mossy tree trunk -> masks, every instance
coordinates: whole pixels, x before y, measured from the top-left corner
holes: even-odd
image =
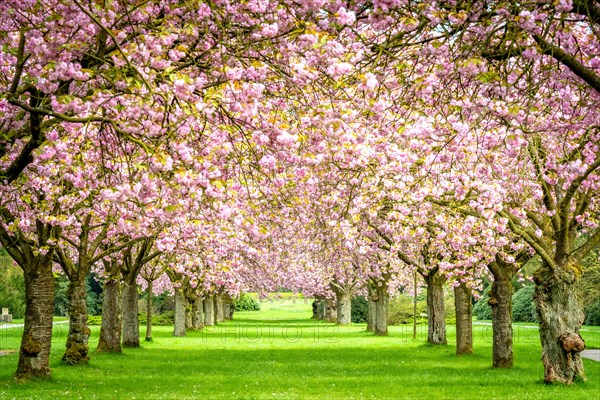
[[[173,336],[180,337],[186,336],[186,311],[187,303],[185,295],[181,288],[175,288],[175,306],[174,325],[174,329]]]
[[[456,355],[473,354],[472,314],[472,293],[465,283],[462,283],[454,288],[456,324]]]
[[[98,345],[96,351],[99,352],[112,352],[119,353],[122,351],[121,346],[121,333],[122,327],[120,293],[120,285],[117,279],[107,279],[104,285],[103,291],[102,314],[102,319]]]
[[[510,368],[514,365],[512,346],[513,341],[512,322],[512,297],[513,293],[512,278],[518,269],[504,262],[497,256],[497,260],[490,264],[489,268],[494,278],[489,295],[488,303],[492,309],[493,349],[493,367],[498,368]]]
[[[204,322],[205,326],[214,326],[215,324],[215,311],[214,304],[215,304],[213,295],[209,295],[204,297],[204,316],[205,314]]]
[[[123,320],[122,343],[123,347],[136,348],[140,346],[139,315],[138,303],[139,299],[138,293],[137,284],[126,281],[123,287],[122,302]]]
[[[447,344],[445,320],[445,307],[444,290],[443,286],[445,279],[439,273],[439,269],[435,268],[423,274],[427,289],[427,302],[428,324],[428,333],[427,344],[445,345]]]
[[[578,265],[561,265],[555,269],[545,265],[535,273],[536,290],[534,296],[539,322],[542,347],[542,360],[544,367],[544,381],[548,383],[556,382],[568,384],[572,383],[579,377],[586,380],[582,359],[580,353],[584,350],[585,344],[580,334],[580,328],[584,320],[581,302],[577,292],[579,280],[582,271]]]
[[[23,332],[16,375],[16,379],[45,378],[51,375],[49,360],[51,344],[54,303],[54,277],[52,271],[52,262],[51,257],[40,255],[31,259],[31,265],[27,265],[24,269],[26,307]]]
[[[90,331],[87,325],[87,320],[88,316],[86,298],[87,300],[87,293],[85,283],[85,278],[86,274],[79,273],[77,277],[71,278],[68,290],[69,308],[68,307],[69,317],[69,331],[66,344],[66,350],[62,358],[63,362],[69,365],[76,365],[86,363],[89,359],[89,339]]]

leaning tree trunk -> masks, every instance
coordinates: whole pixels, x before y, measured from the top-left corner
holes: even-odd
[[[123,288],[122,302],[123,312],[123,322],[122,345],[125,347],[135,348],[140,346],[139,320],[138,307],[138,295],[136,283],[130,284],[126,282]]]
[[[50,258],[47,262],[41,262],[37,265],[31,266],[28,271],[24,271],[26,308],[25,313],[24,327],[19,355],[19,359],[16,374],[16,379],[27,379],[35,377],[49,377],[51,373],[49,363],[51,344],[54,303],[54,280]]]
[[[341,291],[336,291],[336,322],[341,325],[347,325],[351,323],[351,294],[347,291]]]
[[[152,328],[153,306],[153,281],[149,280],[147,290],[147,299],[146,310],[147,314],[146,323],[146,327],[145,342],[149,342],[153,340],[152,335]]]
[[[490,296],[488,303],[492,309],[493,348],[493,367],[498,368],[509,368],[513,366],[513,356],[512,345],[513,341],[512,322],[512,298],[513,290],[511,280],[506,277],[498,276],[494,275],[494,280],[491,285]]]
[[[98,345],[96,351],[99,352],[114,352],[118,353],[122,351],[121,346],[121,332],[122,328],[120,298],[120,286],[118,281],[114,279],[110,279],[105,282],[103,290],[102,315],[102,319]]]
[[[224,311],[224,303],[222,295],[218,295],[214,297],[215,301],[215,322],[222,322],[225,320]]]
[[[443,345],[447,344],[445,320],[445,312],[444,291],[443,287],[444,279],[440,277],[438,273],[426,275],[425,280],[427,287],[427,305],[428,327],[428,336],[427,343],[432,344],[439,344]]]
[[[456,324],[456,355],[469,354],[473,354],[472,320],[472,313],[471,290],[467,287],[465,283],[462,283],[454,288]]]
[[[187,302],[184,293],[179,289],[175,289],[175,308],[174,325],[174,329],[173,336],[180,337],[186,336],[186,308]]]
[[[88,340],[89,342],[90,331],[87,325],[87,306],[86,302],[87,294],[85,283],[85,275],[82,277],[78,277],[71,279],[68,290],[69,308],[69,332],[66,344],[66,350],[62,358],[63,362],[69,365],[75,365],[85,363],[90,359],[88,355],[89,349]]]
[[[205,326],[214,326],[215,324],[215,319],[214,300],[214,296],[211,295],[204,298],[204,311],[205,317],[204,322]]]
[[[387,292],[387,286],[383,285],[384,286],[377,286],[376,294],[375,309],[375,322],[373,331],[375,335],[380,336],[387,336],[388,334],[387,316],[388,312],[389,296]]]
[[[554,270],[545,265],[535,274],[536,289],[534,296],[539,322],[541,343],[542,343],[542,360],[544,367],[544,382],[549,383],[556,382],[570,384],[577,378],[586,379],[580,352],[584,350],[585,345],[579,331],[584,319],[577,291],[581,270],[578,266],[565,264]]]

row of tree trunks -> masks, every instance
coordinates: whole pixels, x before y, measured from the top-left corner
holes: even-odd
[[[205,296],[203,304],[204,304],[204,322],[205,326],[214,326],[215,324],[215,306],[214,295],[209,295],[211,296]]]

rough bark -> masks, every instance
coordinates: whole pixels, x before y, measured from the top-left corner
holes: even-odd
[[[387,336],[388,334],[387,316],[388,312],[389,296],[387,292],[387,286],[383,285],[382,286],[378,286],[376,291],[377,295],[377,301],[375,301],[375,322],[373,331],[375,335],[380,336]]]
[[[131,284],[126,282],[123,287],[122,303],[123,315],[123,322],[122,343],[123,347],[135,348],[140,346],[139,320],[138,307],[138,297],[137,286],[135,283]]]
[[[49,357],[51,348],[52,320],[54,305],[54,280],[51,261],[49,259],[24,271],[26,306],[24,326],[16,375],[16,379],[23,379],[47,377],[51,376]]]
[[[215,301],[215,322],[219,323],[224,321],[225,320],[224,309],[224,302],[223,297],[222,295],[218,295],[214,297]]]
[[[473,354],[472,316],[471,290],[467,287],[465,283],[462,283],[454,288],[456,325],[456,355]]]
[[[330,299],[326,299],[325,302],[325,320],[329,322],[336,322],[337,317],[337,313],[335,304],[334,300]]]
[[[375,330],[376,316],[376,302],[373,300],[371,295],[369,295],[367,300],[368,300],[367,326],[366,330],[369,332],[374,332]]]
[[[204,300],[204,312],[205,316],[204,321],[205,326],[214,326],[215,324],[215,319],[214,300],[214,296],[207,296]]]
[[[186,310],[187,302],[184,294],[181,289],[175,289],[175,308],[174,325],[174,329],[173,336],[180,337],[186,336]]]
[[[424,277],[427,287],[427,303],[428,325],[428,336],[427,343],[439,345],[447,345],[445,318],[445,312],[444,291],[443,287],[444,279],[437,273],[430,273]]]
[[[555,382],[569,384],[579,378],[585,380],[584,369],[580,353],[586,345],[578,332],[584,320],[584,316],[577,290],[581,270],[578,266],[565,264],[554,270],[544,265],[535,275],[536,288],[534,296],[539,322],[542,347],[542,360],[544,367],[544,382],[549,383]]]
[[[351,292],[341,290],[336,292],[336,322],[341,325],[347,325],[351,323]]]
[[[114,279],[108,279],[104,285],[103,292],[102,315],[102,322],[99,337],[99,341],[96,352],[114,352],[119,353],[122,351],[121,346],[121,334],[122,326],[121,317],[120,292],[120,286],[118,281]]]
[[[86,301],[87,295],[85,284],[85,274],[80,274],[75,279],[71,279],[68,290],[69,308],[69,332],[66,343],[66,350],[62,358],[63,362],[69,365],[75,365],[85,363],[89,360],[89,347],[88,343],[89,339],[90,331],[87,325],[87,318],[88,318]]]
[[[317,315],[317,319],[320,320],[325,320],[326,308],[326,301],[322,299],[319,299],[318,302]]]
[[[191,303],[192,323],[192,329],[201,330],[203,326],[203,305],[201,296],[196,295]]]
[[[152,337],[152,328],[153,306],[153,280],[148,280],[147,297],[147,302],[146,307],[147,311],[146,328],[145,341],[149,342],[153,340]]]
[[[493,367],[498,368],[509,368],[513,366],[513,356],[512,345],[513,341],[512,322],[512,298],[513,290],[511,280],[499,273],[494,275],[494,280],[491,286],[489,304],[492,308],[493,349]]]

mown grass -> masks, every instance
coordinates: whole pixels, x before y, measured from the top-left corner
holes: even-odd
[[[425,345],[426,327],[420,325],[417,339],[413,340],[411,326],[390,327],[390,337],[374,337],[364,331],[364,324],[342,327],[310,320],[310,304],[307,300],[263,302],[261,312],[236,313],[233,320],[212,329],[190,333],[184,338],[172,338],[170,327],[155,327],[155,342],[141,344],[141,349],[126,349],[122,355],[94,354],[88,366],[70,367],[59,364],[68,327],[56,325],[52,355],[53,376],[51,380],[17,383],[12,378],[17,362],[17,354],[0,357],[0,399],[44,399],[67,398],[98,399],[329,399],[418,399],[597,399],[600,392],[600,363],[585,359],[588,381],[568,387],[542,384],[543,369],[540,360],[540,347],[536,329],[515,327],[515,368],[508,370],[491,369],[491,326],[479,324],[475,326],[475,355],[458,357],[454,355],[454,328],[448,328],[450,346],[429,346]],[[18,328],[1,332],[0,349],[17,349],[19,342]],[[599,329],[595,328],[583,333],[587,343],[598,341]],[[96,346],[98,330],[93,326],[91,348]]]

